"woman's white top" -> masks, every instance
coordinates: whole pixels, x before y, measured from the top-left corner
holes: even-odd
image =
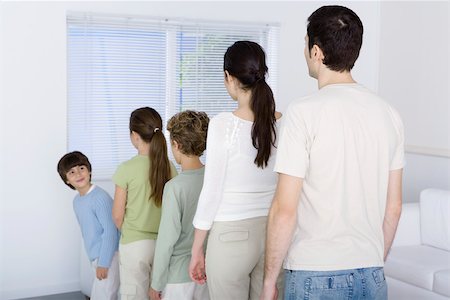
[[[277,174],[273,171],[275,159],[276,148],[272,147],[271,156],[265,169],[257,167],[254,161],[258,152],[252,144],[251,133],[253,122],[242,119],[229,112],[219,114],[211,119],[208,129],[206,155],[205,173],[204,182],[193,223],[194,227],[203,230],[209,230],[214,221],[233,221],[263,216],[267,216],[274,194],[277,182]]]

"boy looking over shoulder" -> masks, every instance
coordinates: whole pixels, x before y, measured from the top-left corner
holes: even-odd
[[[80,227],[86,251],[96,275],[94,281],[92,288],[91,295],[91,300],[116,300],[119,284],[119,277],[117,253],[119,237],[119,233],[112,219],[112,199],[107,192],[91,183],[91,165],[87,157],[82,153],[78,151],[74,151],[66,154],[60,159],[57,166],[57,170],[64,183],[72,189],[79,191],[73,201],[73,208]]]

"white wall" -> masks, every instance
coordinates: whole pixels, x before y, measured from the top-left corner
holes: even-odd
[[[449,13],[449,1],[441,2],[403,2],[381,2],[380,68],[379,93],[389,101],[399,112],[403,119],[405,127],[406,147],[409,152],[406,156],[406,165],[404,171],[404,202],[418,202],[420,190],[430,187],[450,189],[450,139],[450,107],[449,46],[450,36]],[[444,156],[435,156],[431,154],[436,154]]]
[[[3,85],[2,96],[2,127],[1,155],[4,159],[1,170],[2,176],[3,191],[1,200],[3,208],[0,222],[2,255],[0,259],[2,268],[0,272],[1,298],[18,297],[68,289],[76,289],[78,285],[77,271],[79,266],[77,260],[80,247],[79,231],[73,218],[69,199],[73,195],[59,183],[55,167],[58,156],[66,146],[65,103],[65,45],[61,41],[65,34],[65,26],[55,26],[55,18],[63,25],[64,16],[57,17],[52,11],[41,11],[32,5],[25,10],[25,4],[2,3],[2,36],[1,45],[3,54],[2,61]]]
[[[2,152],[3,144],[1,141],[4,141],[4,111],[4,104],[5,104],[3,92],[3,74],[2,70],[3,52],[2,41],[3,29],[2,14],[3,4],[4,3],[0,2],[0,220],[3,218],[4,214],[4,202],[5,197],[4,188],[4,182],[5,180],[3,172],[1,170],[3,170],[5,166],[5,159],[3,151]],[[3,241],[5,241],[3,234],[3,225],[1,221],[0,222],[0,274],[1,274],[4,267],[4,259],[5,255],[3,249]],[[2,290],[3,285],[2,280],[0,275],[0,292]],[[0,293],[0,298],[1,300],[2,291]]]
[[[71,201],[74,195],[61,181],[56,171],[56,163],[66,149],[66,10],[157,16],[259,22],[277,22],[281,23],[279,77],[277,104],[282,112],[291,100],[316,89],[316,82],[308,77],[303,52],[306,19],[312,11],[325,3],[319,2],[134,2],[130,3],[116,2],[0,2],[1,87],[0,126],[0,250],[0,300],[79,290],[78,270],[79,266],[80,240],[79,230],[72,212]],[[355,68],[355,78],[375,90],[378,84],[379,24],[380,6],[379,2],[338,2],[352,8],[359,14],[365,25],[365,36],[363,50]],[[110,183],[101,183],[111,187]]]

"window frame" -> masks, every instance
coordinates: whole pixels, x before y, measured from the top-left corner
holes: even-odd
[[[263,48],[267,45],[266,56],[269,73],[268,81],[276,97],[277,91],[278,43],[280,25],[273,23],[253,23],[199,20],[177,19],[160,18],[137,16],[126,16],[80,12],[67,12],[67,30],[68,74],[67,78],[68,94],[68,102],[67,121],[68,132],[67,147],[68,151],[78,150],[84,152],[89,158],[93,167],[93,180],[110,180],[115,169],[122,162],[132,157],[136,152],[128,139],[127,146],[118,141],[116,147],[122,147],[117,151],[126,153],[110,159],[109,166],[103,169],[98,164],[98,154],[93,150],[80,149],[79,145],[75,142],[78,137],[73,137],[77,134],[72,127],[74,118],[71,114],[71,101],[75,101],[71,97],[71,87],[70,46],[70,31],[71,21],[80,22],[84,20],[88,23],[93,19],[104,20],[121,20],[132,23],[133,21],[142,24],[147,22],[161,26],[166,31],[165,48],[166,52],[165,61],[165,94],[164,112],[159,112],[163,118],[163,126],[168,146],[169,157],[174,162],[170,148],[169,136],[166,127],[167,122],[172,115],[182,110],[177,103],[182,102],[183,98],[179,99],[178,90],[183,90],[183,86],[178,86],[177,79],[177,73],[179,69],[178,53],[179,47],[177,35],[187,28],[201,28],[206,29],[211,27],[216,28],[247,28],[255,31],[261,31],[260,36],[266,39],[266,41],[256,40]],[[237,107],[228,95],[230,103],[223,111],[229,111]],[[129,120],[129,115],[136,107],[130,110],[125,117]],[[128,128],[118,128],[119,131],[128,130]],[[222,79],[222,89],[226,92]],[[80,144],[90,144],[88,140]],[[221,56],[221,64],[223,64],[223,53]],[[202,110],[207,112],[209,116],[214,117],[206,110]],[[110,150],[111,157],[114,150]],[[84,98],[84,103],[88,102]]]

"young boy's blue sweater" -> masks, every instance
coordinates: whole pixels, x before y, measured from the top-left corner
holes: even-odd
[[[98,186],[94,186],[86,195],[82,196],[78,194],[73,201],[73,208],[80,226],[87,254],[91,261],[98,259],[98,267],[109,268],[114,254],[118,249],[119,233],[112,219],[112,206],[113,202],[109,194]]]

